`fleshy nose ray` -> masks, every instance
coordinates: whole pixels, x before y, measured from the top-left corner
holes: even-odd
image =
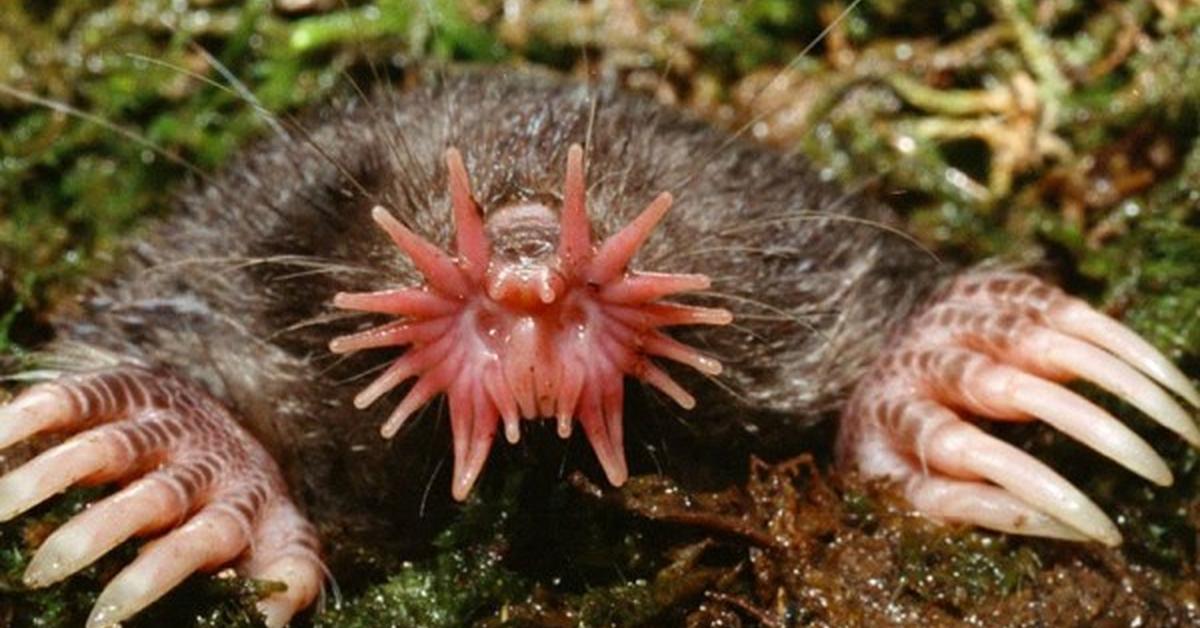
[[[916,509],[940,519],[970,523],[1011,533],[1100,542],[1113,547],[1122,541],[1117,527],[1089,498],[1047,466],[1026,453],[990,435],[962,417],[966,414],[1006,421],[1041,420],[1157,485],[1170,485],[1173,476],[1162,458],[1139,436],[1100,407],[1059,384],[1084,379],[1117,395],[1196,447],[1200,447],[1200,434],[1192,415],[1172,395],[1200,408],[1200,396],[1185,376],[1154,348],[1115,320],[1031,276],[1014,273],[979,273],[961,276],[927,310],[915,318],[857,388],[841,420],[838,447],[838,461],[870,476],[893,477]]]
[[[0,409],[0,450],[40,433],[76,434],[0,478],[0,521],[9,521],[71,486],[121,482],[123,489],[93,504],[52,533],[37,550],[23,577],[29,587],[45,587],[69,577],[133,536],[156,536],[130,565],[117,574],[101,592],[86,624],[88,628],[112,627],[139,612],[196,571],[213,570],[232,563],[246,577],[285,583],[286,589],[261,600],[258,605],[269,626],[282,626],[317,597],[325,577],[315,530],[291,501],[277,465],[261,445],[213,397],[177,379],[138,367],[121,367],[71,376],[34,386]]]
[[[627,477],[622,431],[624,377],[641,379],[688,409],[696,400],[653,360],[660,357],[714,376],[721,372],[721,363],[670,337],[663,328],[685,325],[725,325],[733,319],[729,311],[664,302],[664,297],[707,289],[707,276],[634,272],[627,266],[672,205],[670,193],[660,194],[628,225],[598,244],[593,240],[587,214],[583,150],[578,144],[569,147],[562,205],[558,212],[537,204],[495,211],[487,217],[513,226],[530,224],[559,234],[553,250],[533,260],[497,254],[479,205],[474,200],[461,154],[451,147],[445,155],[455,227],[455,258],[411,231],[380,206],[373,209],[373,218],[423,275],[425,285],[366,293],[340,293],[333,300],[337,308],[398,316],[399,320],[356,334],[338,337],[329,344],[332,352],[343,353],[378,347],[407,347],[406,351],[355,398],[356,407],[365,408],[411,377],[416,380],[381,429],[383,437],[392,437],[412,414],[440,393],[448,395],[454,444],[453,496],[465,500],[483,467],[500,423],[510,444],[519,441],[521,419],[556,418],[560,436],[567,437],[578,419],[610,482],[620,486]]]

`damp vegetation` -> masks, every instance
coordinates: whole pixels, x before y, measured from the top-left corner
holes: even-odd
[[[49,317],[110,267],[120,241],[167,211],[181,182],[219,166],[273,123],[287,125],[307,106],[382,81],[404,84],[447,62],[540,66],[594,80],[616,81],[762,142],[807,154],[825,176],[885,200],[903,213],[913,234],[947,261],[1028,263],[1133,326],[1196,378],[1200,372],[1200,3],[1195,0],[1059,0],[807,2],[788,0],[382,0],[372,3],[336,0],[45,2],[0,2],[0,371],[12,372],[46,335]],[[599,487],[588,476],[514,471],[486,476],[474,496],[423,553],[342,559],[341,579],[304,623],[321,626],[883,625],[1184,625],[1199,622],[1200,456],[1116,402],[1096,393],[1171,461],[1177,482],[1170,489],[1153,488],[1039,426],[1016,426],[1004,435],[1041,456],[1115,515],[1127,543],[1117,551],[936,526],[909,513],[887,488],[829,472],[827,427],[812,434],[813,456],[766,462],[744,456],[725,488],[689,491],[665,476],[636,476],[621,490]],[[29,593],[19,579],[33,547],[96,493],[78,490],[0,529],[0,626],[79,626],[101,586],[136,550],[128,546],[57,587]],[[258,626],[252,601],[272,586],[223,573],[192,578],[129,626]]]

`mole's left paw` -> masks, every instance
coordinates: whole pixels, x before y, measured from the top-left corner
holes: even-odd
[[[1031,276],[1013,273],[984,273],[960,277],[939,300],[915,318],[857,388],[842,418],[838,446],[838,460],[869,475],[895,478],[916,508],[934,517],[1017,533],[1118,544],[1122,538],[1114,524],[1093,502],[1046,465],[961,418],[960,413],[1011,421],[1042,420],[1156,484],[1169,485],[1173,478],[1164,461],[1141,438],[1101,408],[1057,383],[1084,378],[1124,399],[1195,446],[1200,446],[1200,431],[1189,414],[1163,388],[1200,407],[1200,395],[1167,359],[1126,327]]]
[[[248,577],[285,583],[286,589],[264,598],[258,605],[270,626],[280,626],[315,598],[324,578],[314,529],[291,501],[277,466],[260,444],[216,401],[201,390],[178,379],[136,367],[119,367],[64,377],[32,387],[7,406],[0,406],[0,450],[40,432],[78,433],[0,478],[0,521],[11,520],[74,484],[127,483],[122,490],[89,506],[49,536],[38,549],[23,576],[27,586],[40,587],[64,580],[133,536],[162,535],[144,547],[136,559],[112,579],[99,596],[86,625],[90,628],[113,626],[143,609],[196,571],[210,570],[235,561],[239,571]]]

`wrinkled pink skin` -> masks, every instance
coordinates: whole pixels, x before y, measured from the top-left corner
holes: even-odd
[[[116,575],[100,594],[86,624],[90,628],[109,627],[139,612],[197,570],[212,570],[232,562],[247,577],[284,582],[288,589],[262,599],[258,605],[269,626],[281,626],[318,596],[325,576],[315,530],[291,501],[276,462],[221,404],[196,387],[165,374],[131,366],[65,376],[30,388],[9,405],[0,407],[0,450],[41,432],[78,433],[0,478],[0,521],[10,520],[72,485],[122,482],[125,488],[92,505],[59,528],[41,544],[23,576],[28,587],[43,587],[65,579],[131,537],[163,534],[144,548],[135,561]]]
[[[494,209],[483,222],[458,151],[446,152],[457,232],[455,258],[411,232],[380,207],[373,217],[425,276],[425,286],[335,297],[338,308],[395,315],[400,320],[331,341],[334,353],[384,347],[408,347],[379,378],[358,395],[354,403],[364,408],[409,378],[417,379],[381,430],[390,438],[411,414],[441,392],[449,397],[455,456],[453,495],[464,500],[481,470],[501,420],[508,441],[517,442],[521,419],[555,418],[563,438],[579,420],[610,481],[619,486],[627,477],[622,438],[623,379],[639,378],[688,408],[695,400],[651,360],[659,356],[716,377],[720,364],[662,333],[665,326],[730,323],[730,312],[663,302],[664,297],[708,288],[706,276],[632,272],[626,267],[672,203],[669,194],[660,195],[631,224],[597,245],[592,242],[586,211],[582,150],[574,145],[569,152],[562,212],[534,203]],[[900,333],[859,383],[843,414],[837,447],[841,466],[896,481],[917,510],[936,518],[1016,533],[1118,544],[1118,529],[1089,499],[1042,463],[966,421],[971,415],[1009,421],[1042,420],[1158,485],[1172,482],[1165,462],[1139,437],[1099,407],[1058,384],[1083,378],[1111,391],[1198,447],[1200,434],[1191,415],[1171,395],[1200,407],[1200,395],[1170,362],[1130,330],[1027,274],[976,272],[960,276]],[[313,529],[291,502],[276,463],[223,406],[194,385],[140,367],[120,366],[38,384],[0,410],[0,450],[40,433],[79,433],[0,478],[0,520],[10,520],[72,485],[123,481],[126,487],[73,518],[44,541],[24,577],[29,586],[45,586],[68,577],[129,537],[161,534],[101,592],[88,627],[111,626],[139,611],[191,573],[233,563],[247,576],[284,582],[288,588],[259,602],[269,625],[280,626],[317,597],[324,574]],[[514,258],[496,255],[487,234],[520,223],[544,227],[559,234],[556,251]]]
[[[408,378],[418,378],[381,430],[385,438],[393,436],[406,419],[438,393],[448,394],[454,445],[453,496],[465,500],[484,465],[501,418],[508,442],[518,442],[520,419],[557,418],[560,437],[569,437],[573,420],[579,421],[611,483],[620,486],[627,477],[622,434],[624,376],[642,379],[688,409],[695,400],[649,358],[656,355],[716,376],[721,364],[662,333],[662,327],[699,324],[724,325],[733,319],[728,311],[661,302],[661,297],[708,288],[706,276],[630,272],[626,267],[670,207],[672,198],[664,192],[627,226],[598,245],[593,245],[586,208],[582,147],[574,144],[569,151],[561,217],[541,204],[522,204],[489,212],[487,226],[473,197],[460,153],[452,148],[446,154],[456,231],[457,258],[450,257],[400,224],[383,208],[374,209],[374,218],[423,275],[427,285],[372,293],[337,294],[333,304],[341,308],[402,316],[400,321],[331,341],[331,349],[337,353],[377,347],[408,346],[408,350],[354,400],[363,409]],[[496,258],[486,229],[501,229],[519,223],[559,232],[557,250],[551,255]]]
[[[1041,420],[1158,485],[1170,485],[1173,477],[1165,462],[1139,436],[1095,404],[1058,383],[1085,378],[1132,404],[1152,419],[1200,448],[1200,433],[1193,418],[1166,390],[1200,408],[1200,396],[1185,376],[1160,353],[1124,326],[1034,277],[1016,273],[976,273],[960,276],[922,313],[915,317],[859,385],[843,414],[838,443],[838,461],[867,475],[893,478],[916,509],[937,518],[1022,534],[1117,544],[1122,540],[1114,523],[1085,495],[1036,458],[986,433],[966,418],[974,416],[1006,421]]]

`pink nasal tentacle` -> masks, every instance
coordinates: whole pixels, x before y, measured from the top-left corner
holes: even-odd
[[[359,333],[337,337],[330,342],[330,350],[335,353],[347,353],[364,349],[392,346],[402,346],[417,343],[423,343],[442,336],[455,321],[452,317],[443,317],[419,322],[402,320],[375,327]]]
[[[624,377],[638,378],[688,409],[696,400],[655,362],[664,358],[713,377],[721,372],[720,362],[664,334],[661,328],[685,325],[727,325],[733,318],[728,310],[670,303],[661,299],[710,287],[707,275],[633,272],[627,267],[673,203],[670,193],[662,193],[625,227],[594,248],[588,219],[583,148],[573,144],[568,150],[562,205],[558,211],[535,200],[497,208],[485,214],[473,197],[462,155],[452,147],[445,154],[449,190],[456,224],[456,259],[411,231],[380,207],[372,214],[425,278],[426,285],[377,292],[338,294],[333,303],[339,308],[401,316],[402,320],[334,339],[329,346],[336,353],[390,346],[406,348],[354,401],[362,409],[410,378],[416,378],[380,431],[390,438],[415,411],[439,394],[447,394],[454,442],[453,497],[464,500],[483,467],[501,421],[507,441],[517,443],[522,419],[554,418],[560,437],[569,438],[574,421],[579,421],[611,483],[621,484],[628,475],[623,447]],[[491,251],[493,236],[506,248]]]
[[[487,268],[490,255],[490,245],[485,232],[479,207],[473,197],[468,174],[464,165],[461,153],[453,147],[446,150],[445,157],[448,173],[449,187],[456,227],[456,243],[458,255],[465,264],[465,270],[472,280],[479,281],[483,276]]]
[[[505,373],[508,385],[512,391],[523,416],[531,419],[541,415],[541,409],[549,409],[542,397],[553,399],[549,392],[557,389],[557,374],[554,367],[553,348],[548,346],[543,333],[534,319],[526,318],[516,322],[510,331],[508,342],[506,346]]]
[[[560,425],[564,426],[563,432],[569,427],[570,421],[575,415],[579,400],[587,375],[585,368],[581,363],[581,358],[572,351],[566,355],[562,365],[560,389],[554,416],[558,419]]]
[[[724,309],[682,305],[673,303],[653,303],[635,307],[614,306],[609,310],[612,316],[628,324],[638,327],[663,327],[693,325],[725,325],[732,322],[732,314]]]
[[[391,438],[400,429],[410,416],[430,401],[433,397],[447,389],[450,383],[458,374],[462,358],[461,353],[449,357],[440,363],[428,373],[419,378],[381,428],[381,434],[386,438]]]
[[[651,202],[641,214],[620,231],[604,241],[587,269],[588,280],[597,283],[606,283],[614,280],[625,270],[628,264],[670,208],[673,201],[672,194],[663,192]]]
[[[505,383],[503,373],[500,367],[493,362],[484,370],[483,385],[492,403],[497,408],[505,423],[505,436],[509,442],[514,444],[519,441],[520,433],[519,428],[520,412],[511,390]]]
[[[430,287],[451,297],[462,298],[467,294],[469,289],[467,279],[451,258],[431,243],[417,235],[399,222],[385,208],[377,206],[372,210],[372,216],[375,221],[407,255],[424,277]]]
[[[706,275],[690,274],[646,273],[640,272],[630,274],[619,281],[605,285],[600,292],[601,298],[609,302],[630,305],[648,303],[675,294],[704,290],[710,287],[711,281]]]
[[[334,305],[342,309],[425,318],[443,316],[458,310],[461,306],[453,301],[421,289],[399,289],[365,293],[340,293],[334,296]]]
[[[438,362],[445,360],[446,356],[452,352],[455,345],[452,334],[445,334],[432,342],[411,350],[392,363],[387,370],[358,394],[354,400],[355,406],[361,409],[373,404],[377,399],[407,379],[423,372]]]
[[[498,414],[494,406],[489,403],[479,387],[472,384],[460,391],[454,389],[451,393],[451,402],[452,430],[454,434],[454,467],[452,485],[452,496],[461,502],[467,497],[485,463],[493,441],[498,423]]]
[[[563,208],[561,214],[559,256],[566,274],[573,275],[591,258],[592,244],[586,206],[586,187],[583,160],[583,150],[580,145],[574,144],[569,147],[567,169],[563,197]]]
[[[686,409],[691,409],[695,407],[695,398],[684,389],[667,373],[648,361],[642,361],[638,366],[636,373],[638,377],[642,379],[668,396],[680,406]]]
[[[603,391],[590,386],[584,389],[579,416],[583,428],[610,483],[616,486],[622,485],[628,477],[627,466],[619,434],[613,434],[609,429],[611,422],[604,416],[605,410]]]
[[[703,354],[690,346],[675,340],[664,334],[656,331],[648,335],[644,340],[643,347],[647,353],[665,358],[688,366],[704,374],[713,376],[721,374],[722,366],[720,362]]]

